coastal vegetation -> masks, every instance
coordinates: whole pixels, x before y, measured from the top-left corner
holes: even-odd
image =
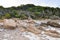
[[[25,4],[27,5],[23,5],[16,7],[12,6],[14,7],[5,8],[1,6],[0,7],[0,19],[9,18],[16,18],[25,19],[30,18],[35,19],[48,18],[46,19],[52,18],[50,19],[56,18],[56,19],[60,17],[60,8],[56,7],[57,8],[51,7],[46,7],[40,6],[36,6],[32,4]]]

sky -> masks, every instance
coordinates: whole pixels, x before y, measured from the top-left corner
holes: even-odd
[[[60,9],[60,0],[0,0],[0,6],[7,7],[16,6],[16,7],[21,5],[24,4],[32,4],[36,5],[43,6],[55,7],[59,7]]]

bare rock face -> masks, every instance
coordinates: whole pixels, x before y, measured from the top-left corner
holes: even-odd
[[[20,26],[21,31],[26,31],[26,30],[31,32],[35,34],[39,34],[40,32],[40,30],[35,27],[34,22],[33,20],[29,20],[25,21],[23,20],[19,20],[18,22],[17,20],[18,26],[19,28]]]
[[[47,24],[47,25],[51,25],[49,26],[60,28],[60,24],[59,24],[55,22],[48,21]]]
[[[35,34],[40,34],[42,32],[40,30],[35,27],[35,26],[30,24],[28,27],[26,27],[27,30]]]
[[[14,20],[10,19],[4,19],[3,26],[4,24],[4,28],[13,29],[17,28],[16,27],[16,22]]]
[[[49,30],[45,32],[45,34],[56,38],[60,38],[60,33],[57,32],[52,30]]]

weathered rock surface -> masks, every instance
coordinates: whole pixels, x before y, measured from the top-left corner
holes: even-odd
[[[36,28],[34,24],[35,23],[31,23],[29,20],[29,22],[23,21],[19,21],[19,22],[18,26],[22,28],[26,28],[23,30],[26,30],[36,34],[39,34],[40,33],[39,29]]]
[[[60,24],[55,22],[48,21],[47,24],[47,25],[51,25],[49,26],[60,28]]]
[[[12,19],[4,19],[4,20],[3,24],[4,28],[11,29],[15,29],[17,25],[16,26],[16,22]]]
[[[60,40],[60,31],[59,31],[60,30],[59,28],[60,28],[60,27],[54,25],[58,25],[58,24],[60,25],[59,23],[56,24],[56,22],[54,22],[53,24],[51,24],[53,21],[52,20],[50,24],[48,24],[49,21],[44,20],[44,21],[39,21],[37,22],[37,20],[19,20],[19,19],[16,19],[16,20],[15,19],[4,19],[4,21],[0,22],[0,27],[3,27],[3,28],[0,28],[0,38],[1,40]],[[14,30],[9,30],[9,29],[14,29]],[[53,25],[52,27],[51,25]],[[5,30],[4,28],[6,28]],[[58,28],[55,27],[58,27]],[[59,29],[59,30],[56,29]],[[16,27],[17,26],[17,27]]]
[[[40,34],[42,32],[33,25],[29,25],[26,29],[31,32],[36,34]]]
[[[60,38],[60,33],[57,32],[52,30],[49,30],[45,32],[45,34],[56,38]]]

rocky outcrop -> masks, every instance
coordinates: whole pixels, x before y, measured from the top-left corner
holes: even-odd
[[[28,27],[26,27],[27,30],[35,34],[40,34],[41,32],[41,30],[40,30],[33,25],[30,24]]]
[[[48,20],[47,25],[51,25],[49,26],[60,28],[60,24],[55,22],[49,21]]]
[[[60,38],[60,31],[59,31],[60,30],[59,28],[55,28],[55,27],[60,27],[58,25],[60,25],[60,24],[57,23],[53,21],[50,22],[50,20],[47,22],[47,21],[41,21],[40,19],[38,23],[36,20],[19,20],[19,19],[4,19],[3,22],[0,22],[0,25],[3,25],[4,28],[6,28],[6,29],[4,29],[2,28],[2,29],[0,29],[0,32],[2,32],[3,31],[3,34],[4,32],[8,32],[8,33],[5,33],[9,35],[8,33],[10,33],[11,35],[13,35],[13,38],[15,40],[15,38],[14,37],[18,38],[16,40],[20,40],[21,39],[21,40],[27,40],[27,39],[25,39],[24,37],[27,37],[28,38],[28,40],[31,39],[31,40],[40,40],[41,37],[41,40],[43,39],[43,40],[50,40],[50,39],[53,40],[52,38],[58,39],[57,38]],[[20,38],[21,36],[20,35],[24,36],[22,38]],[[14,29],[14,30],[9,30],[9,29]],[[0,34],[1,35],[1,34],[3,35],[2,33]],[[18,27],[16,28],[16,26]],[[39,24],[40,21],[40,24]],[[8,29],[8,30],[5,30]],[[37,35],[35,36],[35,35]],[[56,26],[57,25],[57,26]],[[16,29],[15,29],[16,28]],[[3,29],[3,30],[2,29]],[[17,33],[17,34],[16,33]],[[9,37],[10,38],[10,37]],[[49,37],[49,38],[48,38]],[[32,38],[33,38],[33,39]]]
[[[39,29],[35,27],[34,22],[34,20],[32,23],[32,20],[26,20],[28,21],[24,20],[22,20],[24,21],[20,20],[16,22],[20,23],[18,25],[18,27],[21,29],[22,28],[21,32],[22,31],[26,31],[26,30],[35,34],[39,34],[40,32],[40,30]]]
[[[3,24],[4,28],[11,29],[15,29],[16,27],[17,26],[15,21],[11,19],[4,19],[4,20]]]
[[[57,32],[52,30],[49,30],[45,32],[45,34],[56,38],[60,38],[60,33]]]

